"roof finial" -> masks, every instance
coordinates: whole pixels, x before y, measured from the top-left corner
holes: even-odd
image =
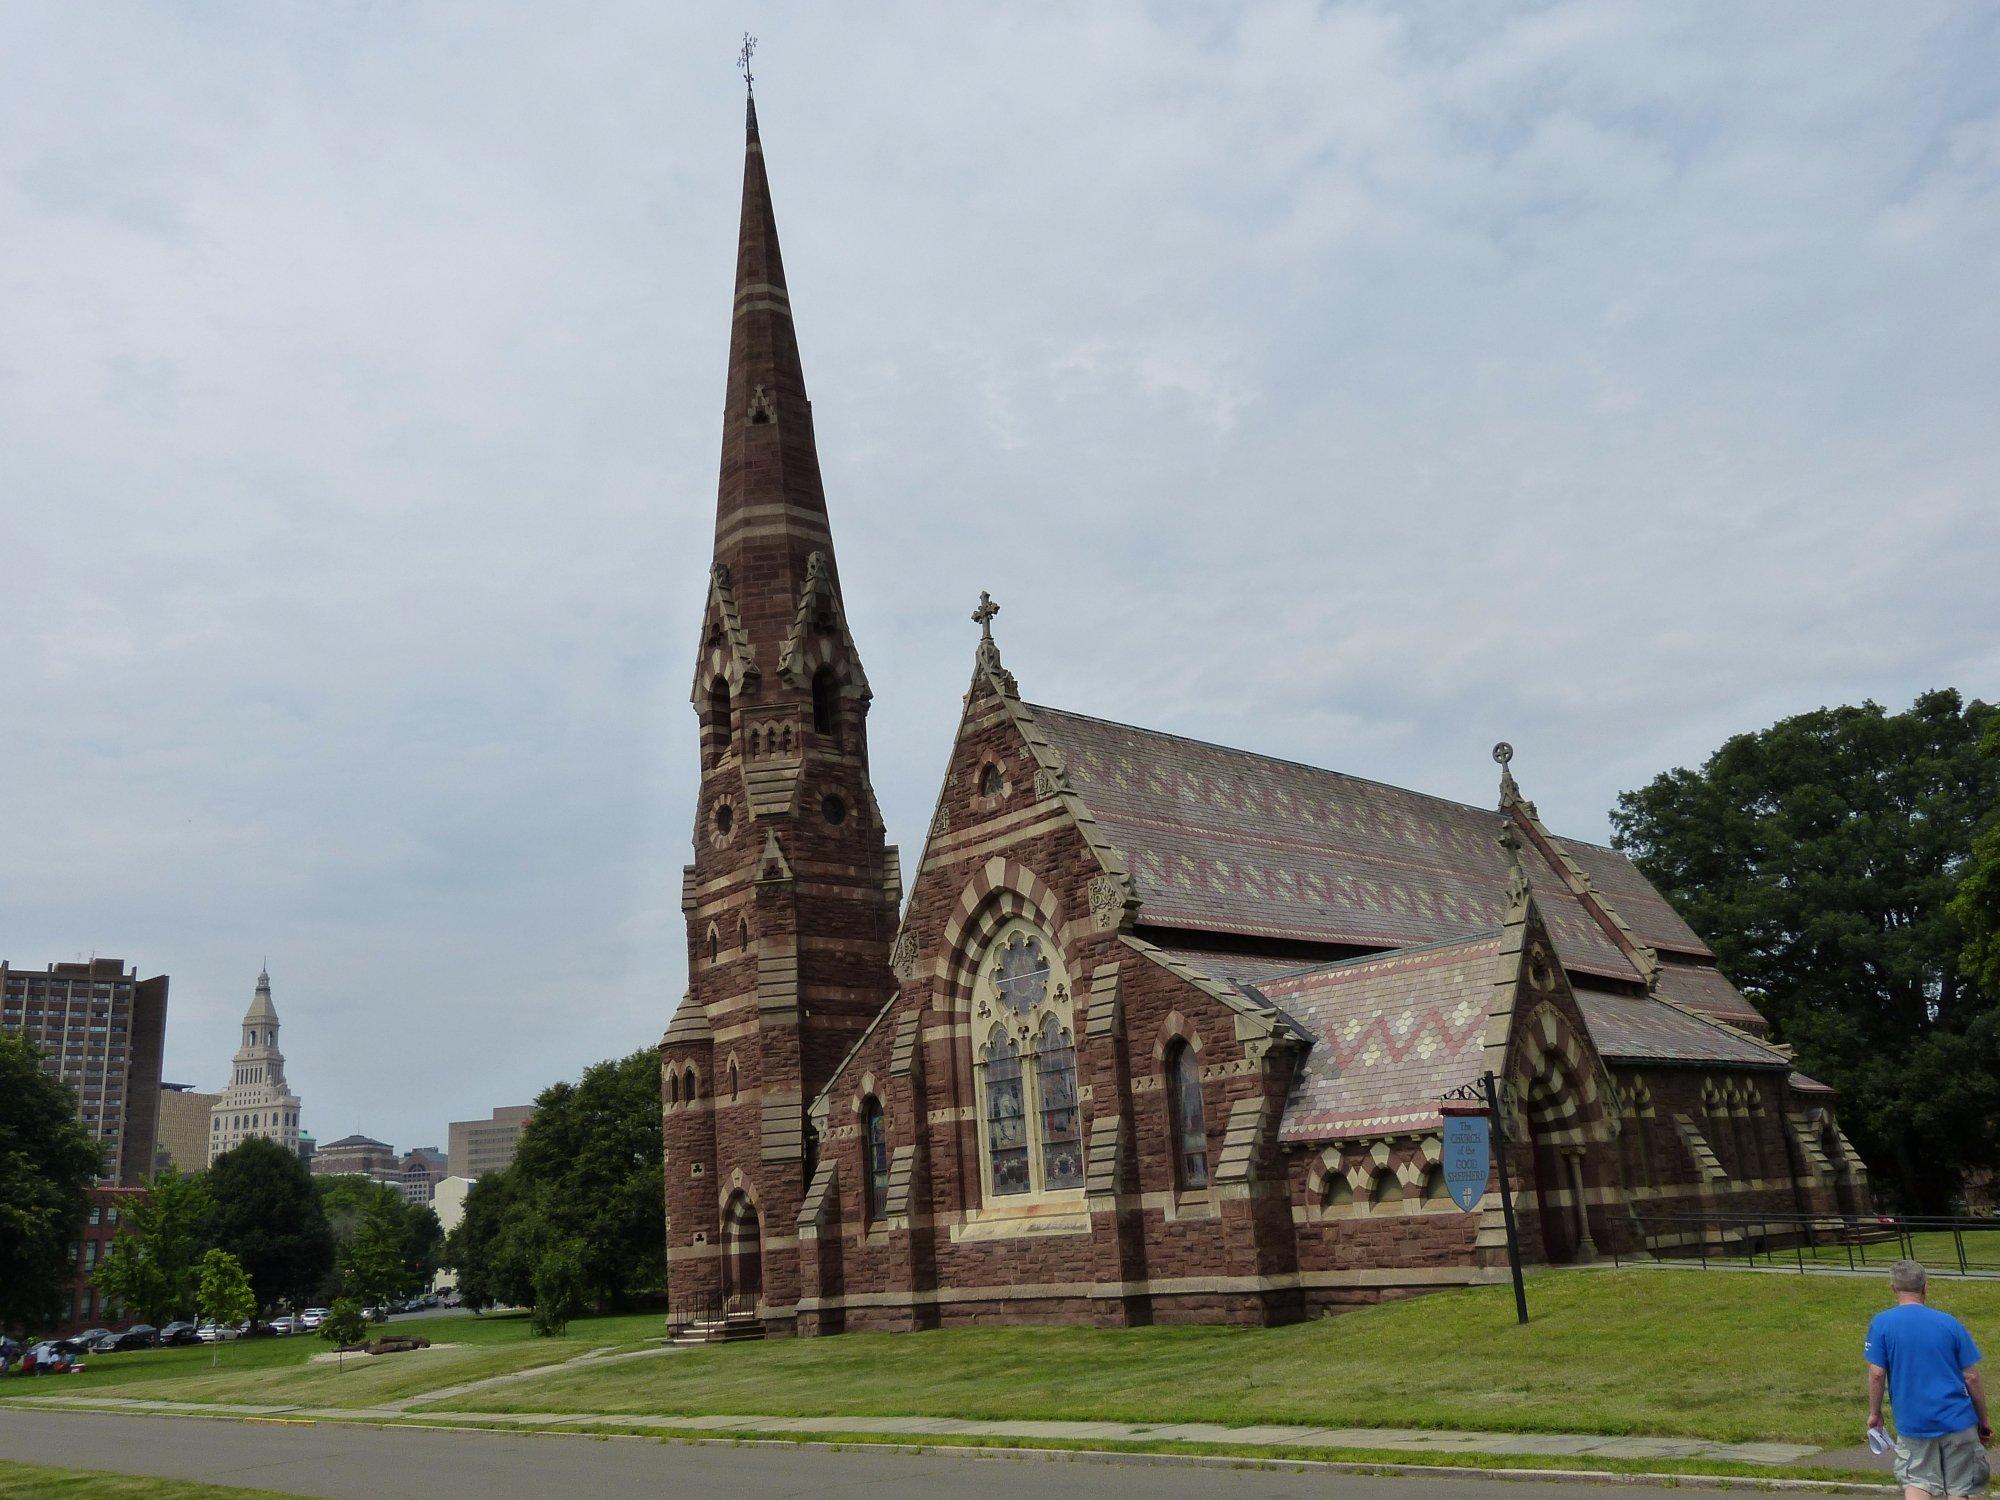
[[[980,625],[982,633],[977,650],[977,662],[979,667],[998,683],[1007,694],[1018,696],[1016,681],[1003,665],[997,645],[992,636],[991,621],[1001,608],[987,591],[982,590],[979,604],[971,614],[971,618]]]
[[[751,62],[757,43],[757,38],[746,31],[743,35],[743,40],[737,61],[737,66],[744,76],[746,85],[746,92],[754,93],[754,77],[751,67]]]
[[[1503,807],[1519,800],[1519,788],[1511,774],[1510,763],[1514,755],[1514,749],[1510,743],[1502,741],[1494,745],[1491,753],[1493,760],[1501,766],[1501,803]]]

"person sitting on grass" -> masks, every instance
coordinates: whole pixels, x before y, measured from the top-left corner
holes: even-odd
[[[1906,1258],[1891,1266],[1890,1283],[1899,1304],[1874,1316],[1869,1326],[1864,1351],[1868,1367],[1868,1429],[1882,1430],[1885,1386],[1897,1421],[1895,1472],[1907,1500],[1966,1500],[1984,1493],[1992,1475],[1985,1447],[1993,1437],[1979,1368],[1981,1356],[1967,1329],[1955,1316],[1926,1307],[1927,1280],[1923,1266]]]

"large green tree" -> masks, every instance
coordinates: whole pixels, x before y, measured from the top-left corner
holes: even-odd
[[[623,1306],[634,1294],[665,1288],[663,1145],[657,1051],[641,1050],[621,1059],[599,1063],[586,1070],[578,1084],[557,1083],[540,1094],[509,1169],[540,1230],[531,1262],[536,1265],[558,1243],[571,1242],[581,1257],[581,1283],[600,1308]]]
[[[273,1141],[253,1137],[215,1159],[204,1175],[213,1202],[207,1240],[234,1255],[249,1278],[261,1311],[308,1302],[334,1264],[335,1244],[327,1216],[307,1170],[296,1154]]]
[[[2000,1161],[2000,995],[1965,972],[1965,925],[1950,907],[1978,839],[2000,815],[2000,762],[1978,748],[1997,710],[1948,690],[1927,693],[1901,714],[1873,704],[1816,710],[1728,740],[1699,770],[1677,769],[1618,799],[1615,841],[1672,900],[1795,1050],[1799,1067],[1841,1090],[1841,1120],[1873,1170],[1878,1190],[1909,1211],[1948,1209],[1965,1169]]]
[[[322,1299],[346,1295],[370,1304],[414,1292],[429,1284],[437,1269],[444,1235],[431,1205],[408,1202],[399,1188],[358,1173],[313,1179],[336,1242],[335,1275],[322,1287]]]
[[[547,1306],[552,1327],[579,1296],[602,1308],[624,1306],[636,1295],[660,1292],[665,1282],[662,1145],[657,1054],[649,1050],[591,1067],[577,1084],[559,1083],[541,1093],[510,1168],[481,1178],[468,1194],[463,1218],[446,1242],[444,1253],[463,1299],[476,1309],[497,1304]]]
[[[208,1247],[208,1220],[214,1206],[202,1177],[184,1175],[170,1167],[151,1178],[146,1195],[123,1208],[120,1232],[94,1279],[108,1303],[119,1305],[155,1325],[195,1316],[198,1306],[201,1261]]]
[[[77,1097],[72,1089],[43,1071],[40,1055],[22,1037],[0,1032],[0,1331],[26,1332],[59,1317],[72,1283],[71,1247],[77,1240],[88,1209],[87,1191],[105,1165],[103,1151],[80,1123]]]
[[[1967,939],[1961,960],[1965,976],[1989,995],[2000,996],[2000,816],[1992,816],[1974,840],[1970,862],[1949,910],[1965,930]],[[1987,723],[1982,742],[1982,754],[2000,768],[2000,714],[1995,714]]]

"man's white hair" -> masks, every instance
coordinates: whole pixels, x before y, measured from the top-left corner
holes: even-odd
[[[1925,1291],[1927,1283],[1926,1271],[1920,1263],[1911,1259],[1899,1259],[1890,1267],[1889,1276],[1892,1289],[1899,1293],[1920,1293]]]

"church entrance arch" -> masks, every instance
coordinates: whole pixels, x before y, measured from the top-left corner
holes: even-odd
[[[1582,1044],[1557,1010],[1542,1004],[1518,1035],[1516,1063],[1510,1077],[1531,1165],[1544,1254],[1550,1264],[1593,1261],[1598,1257],[1587,1194],[1598,1154],[1591,1146],[1611,1138],[1604,1096]]]
[[[723,1229],[723,1288],[727,1312],[754,1311],[762,1292],[761,1227],[758,1212],[746,1193],[739,1190],[731,1196],[725,1209]]]

